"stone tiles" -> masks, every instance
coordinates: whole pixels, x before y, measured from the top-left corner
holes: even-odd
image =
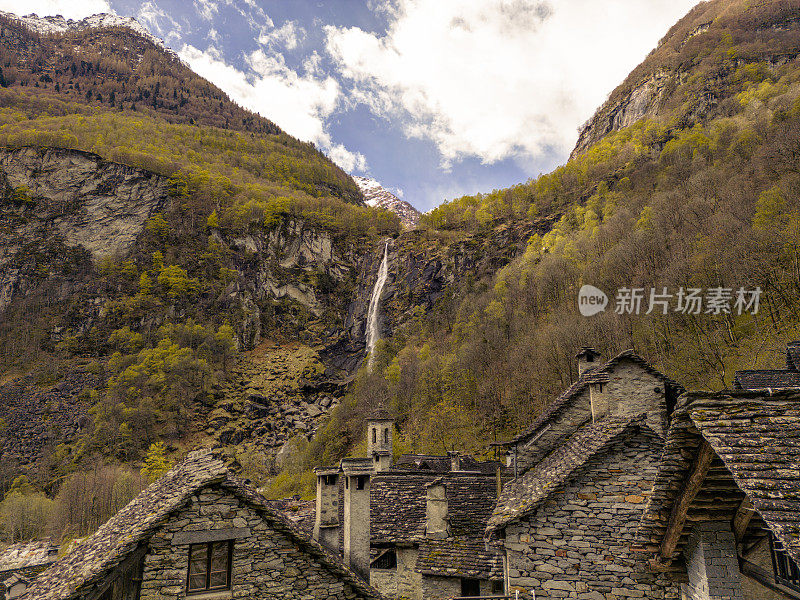
[[[657,370],[640,356],[631,350],[627,350],[620,353],[600,366],[587,369],[582,373],[580,377],[549,405],[527,430],[508,441],[497,445],[510,446],[523,442],[534,435],[540,428],[558,414],[561,410],[569,405],[571,400],[578,395],[592,383],[601,383],[607,381],[605,375],[613,371],[614,367],[622,361],[627,360],[635,363],[642,367],[645,371],[663,380],[665,386],[679,393],[683,391],[682,386]]]
[[[313,555],[329,569],[366,597],[380,600],[381,596],[342,564],[340,560],[303,534],[270,503],[253,488],[229,474],[225,465],[208,450],[190,452],[186,459],[146,489],[95,532],[38,577],[21,598],[25,600],[72,600],[91,589],[115,568],[131,552],[144,543],[167,519],[171,513],[187,503],[191,495],[206,487],[219,484],[258,510],[274,529],[286,535],[300,547]]]
[[[498,529],[529,514],[554,491],[566,482],[575,471],[625,433],[633,433],[646,426],[642,425],[642,417],[608,417],[597,422],[585,425],[541,461],[517,479],[505,485],[495,508],[488,522],[485,534],[488,540],[494,537]]]
[[[59,547],[49,538],[37,540],[12,544],[0,552],[0,575],[6,572],[12,571],[45,565],[56,561]]]
[[[483,532],[497,498],[497,482],[495,477],[469,472],[433,472],[385,471],[373,477],[371,483],[371,541],[372,545],[397,544],[420,544],[420,557],[416,570],[424,574],[448,577],[458,576],[453,571],[475,573],[475,577],[498,578],[503,575],[498,569],[499,559],[494,551],[487,551],[483,543]],[[426,486],[435,480],[444,485],[448,506],[449,537],[442,540],[430,540],[426,535],[426,509],[427,501]]]
[[[652,495],[645,509],[639,534],[646,542],[653,543],[663,533],[672,505],[691,466],[692,458],[704,437],[730,472],[737,486],[747,495],[765,523],[783,543],[788,553],[800,564],[800,390],[786,390],[769,395],[750,391],[729,391],[712,394],[694,393],[684,395],[674,414]]]

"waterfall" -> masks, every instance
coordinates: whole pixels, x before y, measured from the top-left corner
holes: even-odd
[[[368,361],[367,365],[368,371],[372,371],[373,357],[373,352],[380,335],[378,318],[380,299],[388,274],[388,246],[389,242],[387,240],[384,250],[383,259],[378,272],[376,282],[372,294],[368,310],[366,334],[366,344],[368,355]]]

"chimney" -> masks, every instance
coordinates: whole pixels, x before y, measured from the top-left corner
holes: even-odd
[[[394,420],[386,409],[380,408],[372,412],[367,421],[367,455],[373,460],[373,467],[376,472],[388,470],[392,466],[393,450],[393,440]]]
[[[341,460],[341,467],[344,479],[343,535],[344,563],[367,581],[369,581],[370,557],[370,477],[374,471],[370,459],[346,458]]]
[[[456,451],[448,451],[448,456],[450,459],[450,471],[460,471],[461,467],[460,452]]]
[[[446,494],[446,489],[442,478],[438,478],[426,485],[426,537],[434,539],[443,539],[450,536],[448,517],[448,504]]]
[[[611,400],[608,390],[609,377],[607,373],[592,373],[587,376],[589,384],[590,399],[592,414],[592,421],[596,422],[606,416],[612,411]]]
[[[315,523],[314,521],[313,538],[335,554],[339,554],[339,469],[335,467],[323,467],[314,469],[317,479]]]
[[[597,365],[597,358],[601,356],[601,354],[591,347],[585,346],[576,354],[578,371],[579,378],[587,370]]]

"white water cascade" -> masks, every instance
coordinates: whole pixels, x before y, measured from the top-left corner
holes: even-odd
[[[367,369],[371,372],[373,361],[373,351],[380,336],[378,319],[380,299],[388,274],[388,246],[389,242],[387,240],[384,250],[383,259],[380,267],[369,305],[367,319],[366,342],[368,357]]]

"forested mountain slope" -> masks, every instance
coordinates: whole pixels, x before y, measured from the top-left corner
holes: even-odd
[[[717,389],[730,385],[735,368],[780,364],[784,342],[797,337],[800,314],[800,203],[800,13],[795,2],[717,0],[701,4],[673,28],[655,51],[619,87],[584,130],[571,160],[551,173],[507,189],[456,199],[423,216],[421,226],[432,230],[457,232],[490,230],[502,222],[521,222],[546,216],[556,219],[551,231],[531,238],[524,253],[493,276],[459,282],[435,311],[410,327],[399,328],[383,346],[374,373],[358,380],[350,408],[354,415],[374,397],[388,397],[399,418],[401,439],[418,452],[438,452],[474,441],[475,450],[521,429],[576,377],[573,355],[580,346],[593,345],[607,356],[631,347],[688,388]],[[611,298],[605,313],[586,318],[578,312],[578,292],[583,284],[595,285]],[[622,288],[642,288],[641,310],[616,314],[615,295]],[[737,290],[761,290],[758,314],[735,304]],[[699,289],[704,302],[698,313],[679,304],[680,290]],[[730,294],[729,312],[717,311],[708,296],[713,287]],[[660,304],[648,315],[650,289],[670,294],[666,315]]]

